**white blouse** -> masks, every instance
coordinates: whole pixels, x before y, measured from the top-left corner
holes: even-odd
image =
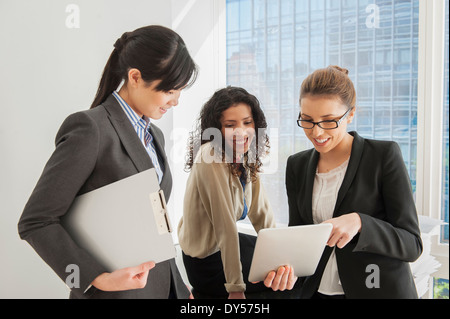
[[[338,167],[326,173],[316,173],[313,189],[312,204],[312,208],[313,220],[316,225],[324,221],[332,218],[338,194],[340,188],[346,172],[349,160],[348,159]],[[344,294],[342,286],[340,282],[335,253],[335,248],[334,248],[323,273],[318,292],[328,295],[335,295]]]

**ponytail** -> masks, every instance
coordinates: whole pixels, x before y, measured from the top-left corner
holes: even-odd
[[[105,66],[94,101],[91,106],[91,109],[103,103],[112,92],[117,89],[120,84],[123,80],[127,83],[127,74],[129,69],[134,68],[138,69],[141,73],[142,79],[149,84],[153,81],[157,80],[161,81],[156,88],[157,91],[163,91],[167,92],[173,89],[178,89],[192,85],[196,78],[197,74],[197,67],[189,54],[184,42],[180,36],[172,30],[162,26],[153,25],[140,28],[130,32],[126,32],[115,42],[113,50]]]
[[[122,76],[116,71],[118,67],[119,57],[118,49],[114,49],[111,54],[105,66],[99,85],[96,95],[92,104],[90,108],[93,108],[103,103],[110,94],[118,87],[122,80]]]

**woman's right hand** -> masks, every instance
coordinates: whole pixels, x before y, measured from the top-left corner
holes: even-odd
[[[298,278],[295,274],[292,266],[280,266],[277,270],[277,272],[273,271],[269,272],[264,281],[264,285],[268,288],[272,288],[273,291],[276,291],[292,290]]]
[[[94,279],[92,283],[93,286],[103,291],[119,291],[144,288],[146,286],[148,275],[150,270],[155,267],[155,262],[147,262],[138,266],[125,268],[114,271],[111,273],[103,273]]]

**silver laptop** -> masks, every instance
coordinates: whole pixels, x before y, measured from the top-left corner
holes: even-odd
[[[332,225],[328,223],[321,224],[263,229],[259,231],[248,279],[250,282],[263,281],[269,272],[273,270],[277,270],[279,266],[289,265],[294,268],[295,275],[299,277],[308,276],[314,274],[329,237],[332,229]]]
[[[67,214],[63,216],[61,223],[77,244],[84,249],[109,271],[135,266],[148,261],[161,262],[175,257],[176,253],[171,234],[171,228],[163,192],[160,188],[154,168],[147,170],[77,197]]]

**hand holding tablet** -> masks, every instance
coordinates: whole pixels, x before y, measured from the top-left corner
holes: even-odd
[[[333,226],[328,223],[321,224],[265,229],[259,231],[249,275],[249,282],[265,281],[266,286],[280,289],[280,287],[285,289],[295,282],[295,277],[308,276],[314,273],[330,235]],[[285,271],[289,268],[289,272]]]
[[[264,281],[264,285],[269,288],[272,288],[273,291],[277,291],[292,290],[298,278],[295,274],[293,267],[288,265],[286,266],[282,266],[278,267],[277,271],[270,271]]]

